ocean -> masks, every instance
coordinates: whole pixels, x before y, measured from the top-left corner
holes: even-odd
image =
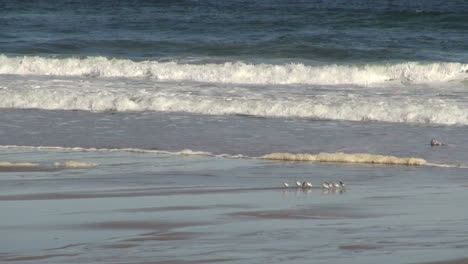
[[[131,1],[0,1],[0,209],[4,220],[0,224],[0,262],[45,263],[258,263],[373,263],[412,263],[467,258],[468,214],[461,210],[468,195],[468,4],[465,0],[441,1],[362,0],[344,1],[215,0]],[[346,188],[322,189],[322,181],[345,181]],[[283,181],[291,185],[310,179],[314,188],[283,187]],[[430,146],[432,138],[441,141],[443,146]]]

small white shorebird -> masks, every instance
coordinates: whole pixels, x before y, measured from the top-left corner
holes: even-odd
[[[327,182],[323,182],[321,185],[322,187],[326,189],[330,189],[332,186]]]
[[[296,187],[302,187],[302,183],[298,181],[296,181]]]
[[[334,188],[340,188],[341,186],[339,182],[333,182],[332,184]]]
[[[302,185],[303,188],[311,188],[313,186],[312,183],[305,181],[304,181]]]
[[[440,141],[436,139],[432,139],[430,143],[431,146],[441,146],[446,145]]]
[[[283,182],[283,186],[286,188],[290,187],[288,186],[290,185],[286,182]]]
[[[346,186],[344,182],[340,181],[339,180],[339,184],[341,188],[344,188]]]

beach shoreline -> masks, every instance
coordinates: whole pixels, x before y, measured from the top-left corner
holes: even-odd
[[[225,159],[219,164],[219,158],[157,155],[146,155],[130,153],[104,153],[43,151],[40,160],[33,150],[0,150],[21,161],[35,156],[37,162],[80,157],[84,161],[92,160],[100,163],[99,167],[28,171],[20,170],[5,171],[0,174],[4,194],[0,196],[0,210],[7,216],[0,226],[1,262],[41,263],[62,262],[94,263],[99,260],[106,262],[142,263],[150,257],[177,263],[261,263],[269,259],[279,262],[307,263],[312,259],[323,264],[333,258],[336,263],[369,263],[378,259],[403,263],[420,263],[434,259],[452,259],[466,256],[463,249],[468,245],[468,241],[460,236],[460,230],[467,230],[464,215],[458,209],[466,195],[466,188],[447,184],[436,177],[440,169],[383,166],[375,167],[305,163],[301,166],[258,160]],[[336,181],[338,175],[350,185],[344,191],[327,191],[318,186],[319,181],[328,180],[331,174]],[[318,187],[306,188],[284,188],[280,182],[294,180],[292,175],[312,181]],[[101,178],[103,172],[115,169],[116,164],[134,164],[136,158],[139,162],[127,167],[118,175]],[[369,181],[373,174],[383,169],[393,178],[391,182]],[[446,172],[455,180],[463,172],[448,168]],[[442,210],[440,206],[450,200],[453,206]],[[115,184],[93,184],[112,180]],[[424,185],[417,184],[422,177],[427,181]],[[155,162],[166,166],[154,168]],[[205,178],[206,185],[196,179]],[[175,172],[171,164],[179,166]]]

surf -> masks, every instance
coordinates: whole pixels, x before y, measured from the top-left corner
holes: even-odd
[[[91,91],[69,86],[51,88],[0,89],[0,108],[24,109],[63,110],[80,110],[94,112],[181,112],[206,115],[236,115],[275,118],[300,118],[318,120],[372,121],[400,123],[411,123],[457,125],[468,125],[468,105],[462,100],[450,99],[428,99],[424,97],[379,97],[371,94],[361,95],[355,95],[351,93],[346,96],[338,92],[331,92],[325,95],[315,96],[290,95],[286,98],[282,98],[279,91],[270,92],[250,90],[246,94],[243,89],[236,93],[243,96],[226,94],[222,96],[209,94],[212,90],[206,90],[208,95],[183,93],[172,91],[170,86],[166,91],[143,89],[105,89],[97,88]]]
[[[414,83],[446,82],[454,80],[462,80],[467,77],[468,64],[445,62],[424,63],[416,62],[389,63],[385,64],[341,65],[334,64],[317,66],[298,63],[276,64],[260,63],[256,64],[239,61],[232,62],[218,63],[190,64],[164,60],[133,61],[129,59],[121,59],[101,57],[67,58],[52,58],[33,56],[11,57],[0,54],[0,74],[40,75],[93,77],[148,78],[155,80],[172,81],[187,81],[267,85],[278,84],[338,85],[343,84],[366,85],[389,82]]]

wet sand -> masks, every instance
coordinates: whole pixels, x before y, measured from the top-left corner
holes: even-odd
[[[26,166],[0,166],[0,173],[7,172],[45,172],[50,171],[48,172],[61,170],[61,168],[48,168],[44,167]]]
[[[200,157],[172,157],[152,155],[82,153],[82,157],[86,162],[95,161],[103,165],[96,168],[52,171],[40,170],[29,171],[13,170],[0,174],[1,187],[0,206],[2,217],[0,224],[0,262],[9,263],[247,263],[430,263],[466,263],[468,243],[468,214],[462,209],[468,197],[466,190],[466,171],[459,169],[443,169],[381,166],[377,167],[320,164],[284,163],[250,160],[231,160]],[[344,180],[349,186],[344,190],[323,190],[319,188],[282,188],[281,182],[310,179],[316,185],[325,180]],[[40,157],[50,163],[67,154],[49,152]],[[25,157],[24,153],[11,151],[9,155]],[[125,167],[118,164],[134,164]]]
[[[462,258],[464,259],[448,260],[432,262],[428,262],[420,263],[421,264],[464,264],[468,263],[468,258]]]

